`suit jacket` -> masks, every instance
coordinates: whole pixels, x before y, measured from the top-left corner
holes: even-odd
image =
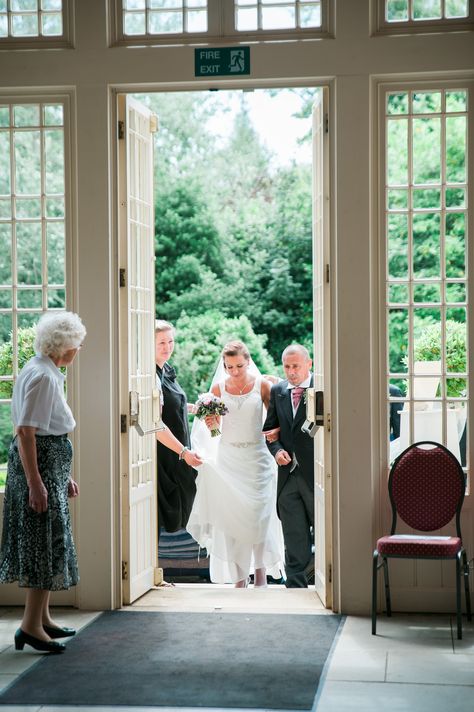
[[[294,418],[292,409],[291,396],[291,391],[288,387],[288,381],[284,380],[272,386],[269,405],[263,430],[269,430],[280,426],[279,439],[272,443],[266,443],[273,456],[281,449],[286,450],[292,458],[295,453],[299,468],[299,472],[306,480],[310,488],[314,490],[314,439],[301,431],[301,427],[305,420],[306,412],[306,406],[302,397]],[[277,497],[278,497],[291,471],[292,463],[284,466],[278,466],[278,484]],[[313,377],[311,377],[311,387],[313,384]]]

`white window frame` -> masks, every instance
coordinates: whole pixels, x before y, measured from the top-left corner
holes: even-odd
[[[474,293],[474,275],[469,258],[472,253],[472,246],[474,239],[473,211],[474,199],[474,184],[472,168],[472,161],[474,138],[474,84],[472,80],[461,78],[457,81],[450,78],[444,81],[403,82],[378,85],[378,229],[379,281],[379,297],[380,309],[379,313],[380,395],[380,428],[382,461],[389,467],[390,459],[388,450],[389,438],[389,412],[391,400],[388,395],[388,384],[390,380],[388,369],[389,336],[387,326],[387,285],[386,202],[386,132],[385,128],[386,114],[385,100],[388,93],[466,89],[468,93],[467,115],[466,174],[467,189],[466,196],[467,209],[466,252],[466,275],[467,299],[466,303],[468,332],[466,333],[468,393],[464,400],[467,404],[467,431],[466,454],[467,460],[465,468],[470,483],[474,461],[470,447],[473,441],[473,425],[472,390],[474,359],[474,323],[470,315],[469,305],[472,301]],[[409,394],[402,399],[410,405],[410,433],[413,433],[414,401],[424,399],[414,398],[412,387]],[[442,388],[442,397],[433,399],[442,402],[444,411],[445,405],[457,399],[448,397]],[[446,418],[443,414],[443,439],[446,443]],[[407,374],[406,381],[413,379],[413,365],[411,361],[409,369],[411,376]],[[442,334],[445,334],[442,320]],[[410,302],[411,307],[419,306]],[[441,378],[451,375],[444,373]]]
[[[74,161],[72,135],[73,131],[73,97],[70,93],[26,94],[14,95],[0,92],[0,105],[57,104],[62,104],[64,108],[63,120],[64,144],[64,190],[65,270],[64,280],[65,294],[65,309],[73,309],[74,294],[72,257],[73,231],[74,222],[72,197],[73,193],[72,172],[72,166]],[[63,309],[47,309],[47,291],[48,287],[45,234],[45,218],[42,216],[42,264],[43,274],[41,287],[42,291],[42,307],[23,309],[18,309],[13,301],[12,308],[1,309],[2,313],[12,313],[13,352],[13,367],[11,376],[0,377],[0,380],[15,383],[18,375],[18,344],[17,339],[18,325],[17,314],[24,312],[41,314],[47,311],[63,311]],[[77,389],[76,376],[68,374],[67,386],[68,400],[73,403]],[[11,398],[1,398],[0,404],[11,404]],[[13,266],[15,263],[16,245],[14,243],[12,257]],[[11,286],[14,292],[17,288],[16,283],[13,280]]]
[[[172,33],[160,35],[141,35],[127,36],[123,34],[122,15],[122,0],[111,0],[109,22],[109,46],[117,46],[176,45],[215,44],[225,42],[241,43],[261,41],[271,41],[303,39],[321,39],[334,37],[334,0],[321,0],[321,27],[315,28],[275,30],[259,30],[244,32],[236,31],[234,27],[234,0],[208,0],[208,29],[206,33]]]
[[[469,15],[465,18],[460,18],[432,20],[411,20],[396,22],[387,22],[385,18],[385,10],[386,0],[371,0],[371,23],[372,35],[401,35],[440,33],[466,31],[474,31],[474,0],[470,0]]]
[[[43,49],[74,48],[74,25],[73,21],[74,15],[74,4],[75,0],[62,0],[62,17],[63,31],[62,35],[52,36],[46,36],[40,35],[33,37],[16,37],[10,36],[0,38],[0,53],[2,50],[23,49]]]

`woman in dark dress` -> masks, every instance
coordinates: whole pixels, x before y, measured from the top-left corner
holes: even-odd
[[[170,533],[185,528],[191,511],[196,491],[195,482],[196,472],[191,465],[196,463],[190,456],[190,437],[188,421],[188,411],[192,412],[193,405],[188,405],[186,395],[176,379],[176,373],[168,361],[174,351],[174,327],[168,322],[156,319],[155,328],[155,352],[157,384],[162,396],[162,419],[172,433],[187,449],[180,455],[158,441],[157,446],[158,490],[159,525]]]

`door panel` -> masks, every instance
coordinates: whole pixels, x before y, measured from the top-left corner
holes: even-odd
[[[119,97],[119,125],[122,138],[119,142],[120,269],[121,381],[121,405],[122,421],[126,420],[126,431],[121,438],[122,544],[123,603],[131,603],[154,585],[157,562],[156,446],[154,434],[138,434],[153,429],[156,410],[154,339],[155,302],[154,287],[154,217],[153,194],[153,139],[154,117],[149,110],[129,97]],[[132,419],[130,407],[132,401],[134,414]],[[132,428],[132,423],[141,426]]]
[[[313,305],[314,342],[313,346],[314,360],[313,366],[314,378],[314,390],[324,392],[324,425],[316,430],[315,437],[315,588],[325,607],[332,607],[332,555],[330,453],[330,415],[331,411],[330,396],[330,299],[329,218],[328,163],[328,135],[327,130],[328,102],[327,89],[322,88],[313,107]]]

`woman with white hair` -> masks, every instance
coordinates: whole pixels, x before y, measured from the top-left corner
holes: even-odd
[[[35,343],[36,355],[30,359],[21,371],[15,384],[12,397],[12,418],[16,431],[10,447],[4,504],[2,544],[0,550],[0,583],[18,582],[19,586],[27,589],[25,609],[21,624],[14,637],[16,650],[22,650],[26,643],[37,650],[53,653],[63,652],[66,646],[55,639],[75,635],[73,629],[59,627],[52,619],[49,608],[50,591],[67,590],[79,581],[77,562],[70,521],[68,498],[78,496],[78,486],[71,476],[72,446],[68,436],[76,424],[64,394],[65,377],[60,369],[71,365],[83,343],[86,332],[79,315],[69,312],[48,312],[41,317],[37,325]]]

